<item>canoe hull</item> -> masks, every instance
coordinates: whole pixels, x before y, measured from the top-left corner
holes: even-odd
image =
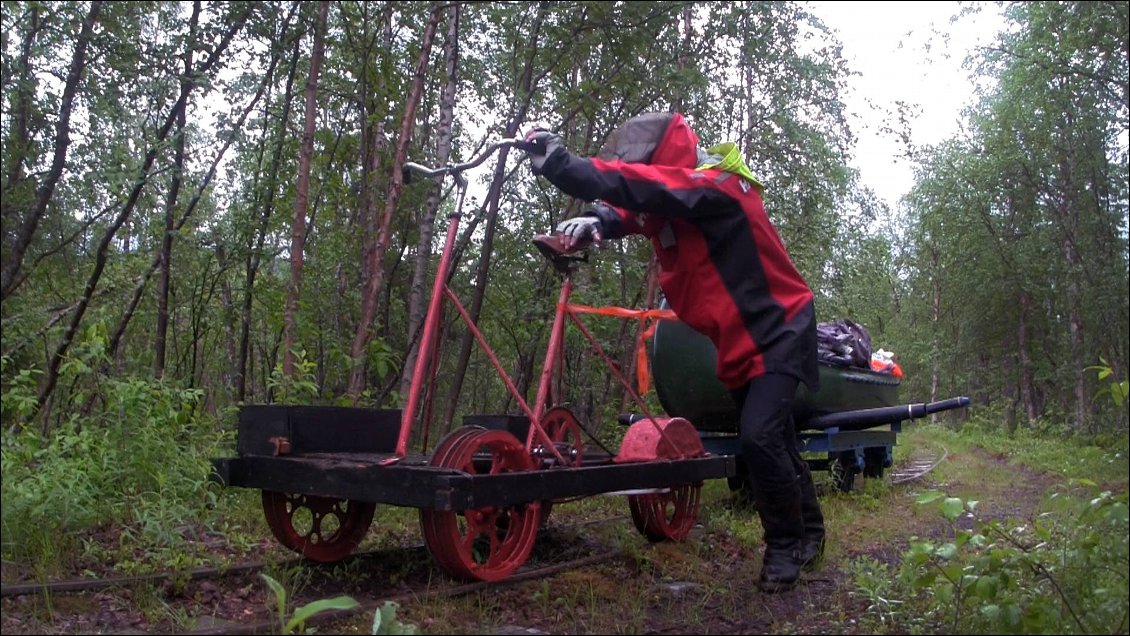
[[[701,432],[737,432],[738,416],[735,403],[716,375],[717,352],[709,339],[679,321],[663,320],[657,324],[650,351],[652,374],[659,401],[668,415],[686,418]],[[820,388],[814,393],[801,384],[794,405],[794,416],[798,429],[805,429],[807,420],[830,413],[898,405],[899,379],[895,376],[862,369],[819,364]]]

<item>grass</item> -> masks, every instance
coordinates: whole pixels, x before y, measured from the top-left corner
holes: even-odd
[[[985,433],[985,425],[976,423],[959,432],[940,427],[920,427],[915,436],[924,443],[945,446],[951,455],[938,469],[932,486],[941,494],[921,497],[934,503],[917,507],[916,515],[934,523],[929,532],[916,532],[894,563],[863,556],[848,563],[861,593],[871,601],[865,624],[872,632],[975,633],[1125,633],[1127,623],[1126,528],[1127,471],[1125,438],[1103,448],[1081,438],[1050,439],[1022,431],[1012,435]]]
[[[561,557],[555,551],[592,549],[593,544],[622,551],[622,560],[558,575],[549,580],[498,587],[462,598],[427,600],[404,604],[398,616],[427,633],[480,633],[505,625],[532,626],[555,633],[636,633],[680,627],[684,631],[883,633],[911,627],[931,633],[929,623],[895,623],[874,600],[875,594],[907,594],[894,587],[894,579],[907,551],[915,541],[946,539],[954,530],[935,510],[914,504],[920,494],[933,488],[964,501],[977,500],[982,519],[1021,522],[1046,512],[1074,509],[1092,490],[1087,483],[1125,494],[1128,471],[1125,435],[1101,447],[1081,439],[1047,439],[1021,431],[1012,436],[991,432],[992,424],[974,423],[961,432],[925,423],[906,426],[893,453],[897,466],[925,449],[947,450],[950,456],[923,480],[895,486],[885,480],[857,479],[853,493],[834,491],[823,473],[816,474],[830,538],[823,569],[793,593],[769,598],[753,590],[760,561],[762,530],[755,511],[737,502],[723,479],[704,483],[699,526],[684,544],[651,544],[634,529],[624,496],[599,496],[555,505],[548,528],[535,545],[530,564]],[[142,493],[102,494],[120,500],[105,509],[116,513],[101,524],[66,533],[30,532],[19,539],[5,531],[5,575],[12,573],[11,561],[21,560],[26,574],[41,579],[76,572],[137,572],[223,563],[263,556],[281,560],[295,556],[276,543],[265,523],[257,491],[209,487],[184,499],[152,497]],[[379,505],[371,528],[359,550],[375,550],[421,544],[418,510]],[[136,594],[130,601],[149,618],[183,628],[192,622],[183,607],[153,592]],[[87,602],[60,597],[39,602],[37,611],[46,626],[59,614],[96,612]],[[359,561],[337,566],[328,577],[348,583],[361,598],[373,574]],[[270,569],[294,596],[310,588],[308,569]],[[391,571],[392,583],[430,569],[436,583],[447,580],[430,561],[407,563]],[[347,633],[369,633],[371,615],[336,627]],[[621,515],[620,521],[569,528],[562,525]],[[69,471],[79,465],[64,450],[57,450]],[[120,516],[123,501],[138,502],[131,516]],[[174,481],[168,485],[170,497],[191,487]],[[858,586],[870,579],[874,588],[869,598]],[[142,456],[153,464],[165,456],[154,452]],[[9,462],[5,467],[5,498],[9,488]],[[183,456],[178,466],[192,465]]]

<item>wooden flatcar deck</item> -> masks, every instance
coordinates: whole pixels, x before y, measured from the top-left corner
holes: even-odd
[[[734,457],[722,455],[618,464],[607,452],[587,452],[580,466],[556,466],[541,470],[487,474],[476,474],[429,465],[429,456],[411,453],[390,464],[400,423],[400,411],[345,408],[346,407],[273,406],[245,406],[240,413],[237,457],[213,459],[216,479],[224,485],[444,511],[510,506],[532,501],[580,497],[613,492],[668,488],[677,485],[733,476],[736,469]],[[478,425],[508,429],[521,439],[525,438],[525,418],[510,416],[471,416],[467,421]]]
[[[356,453],[317,453],[303,456],[247,456],[214,460],[217,477],[225,485],[438,510],[458,510],[509,506],[531,501],[577,497],[631,490],[660,489],[679,483],[692,483],[731,476],[735,471],[734,457],[720,455],[697,458],[630,463],[586,462],[584,466],[497,474],[473,474],[429,465],[410,455],[394,465],[383,466],[378,462],[392,455]]]

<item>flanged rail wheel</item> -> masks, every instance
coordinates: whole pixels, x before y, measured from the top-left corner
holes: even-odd
[[[681,541],[685,539],[697,521],[700,507],[701,483],[676,486],[667,492],[627,496],[633,521],[640,532],[650,541]]]
[[[583,428],[572,412],[563,407],[553,407],[546,412],[542,419],[542,425],[547,435],[553,442],[556,449],[565,463],[555,463],[556,457],[551,451],[535,449],[534,455],[550,462],[553,467],[582,467],[584,457]],[[543,500],[541,504],[541,517],[539,525],[544,526],[549,516],[553,506],[554,500]],[[535,442],[540,442],[539,438],[535,438]]]
[[[584,448],[583,435],[583,428],[577,419],[568,409],[561,407],[553,407],[546,412],[542,419],[542,426],[564,461],[563,466],[578,467],[582,465]],[[543,454],[546,459],[556,460],[556,456],[546,449]],[[536,437],[534,442],[541,442]]]
[[[505,579],[527,560],[534,544],[540,519],[540,502],[534,501],[505,507],[487,507],[457,511],[420,509],[421,523],[426,545],[441,567],[455,577],[492,582]],[[480,427],[463,427],[446,436],[438,446],[429,464],[476,474],[495,474],[534,470],[534,464],[523,444],[509,432],[500,430],[487,430]]]
[[[830,465],[829,469],[833,486],[842,492],[849,493],[854,489],[856,474],[862,471],[854,451],[849,450],[840,452]]]
[[[309,495],[285,493],[263,490],[262,503],[267,523],[277,540],[286,547],[299,553],[309,560],[328,563],[338,561],[350,555],[363,539],[371,524],[376,507],[376,503]]]
[[[870,447],[864,449],[864,459],[863,476],[867,478],[882,478],[886,468],[890,466],[886,447]]]

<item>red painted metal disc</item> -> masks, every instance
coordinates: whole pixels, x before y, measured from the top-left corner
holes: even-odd
[[[633,520],[638,530],[650,541],[681,541],[685,539],[697,521],[700,507],[700,498],[702,483],[675,486],[669,492],[628,496],[629,505]]]
[[[496,581],[505,579],[527,560],[534,544],[540,519],[540,502],[534,501],[506,507],[486,507],[457,511],[421,509],[421,523],[426,544],[439,565],[453,576],[470,580]],[[507,431],[482,429],[477,427],[464,427],[449,434],[439,444],[429,464],[458,470],[471,474],[492,474],[534,470],[533,461],[520,441]]]
[[[262,494],[262,504],[267,522],[276,538],[285,546],[301,554],[308,559],[319,562],[335,562],[349,556],[365,536],[372,521],[376,507],[376,503],[299,494],[282,493],[264,490]]]
[[[553,442],[558,452],[562,457],[564,464],[558,462],[557,465],[573,467],[578,467],[582,465],[584,448],[583,429],[576,417],[568,409],[561,407],[553,407],[546,412],[541,421],[542,426],[548,436]],[[556,456],[551,452],[547,451],[543,453],[546,459],[556,460]],[[541,443],[540,437],[535,437],[535,444]]]

